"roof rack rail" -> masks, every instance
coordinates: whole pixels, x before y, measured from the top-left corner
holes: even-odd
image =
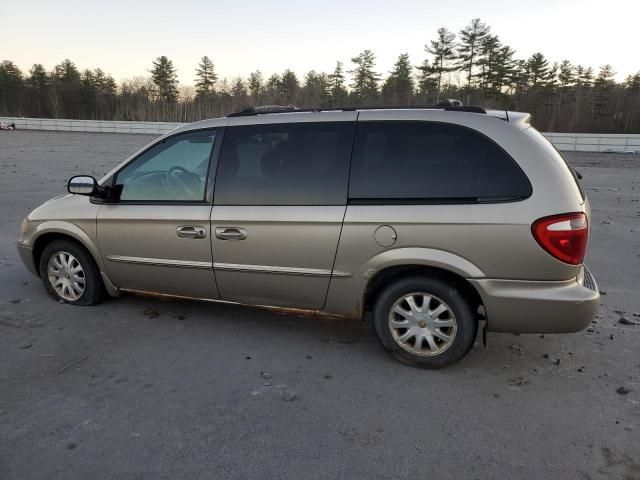
[[[266,105],[264,106],[248,107],[240,111],[229,114],[228,117],[236,117],[257,115],[261,114],[280,113],[285,113],[305,111],[315,111],[308,109],[302,109],[298,108],[293,105],[282,106],[280,105]]]
[[[228,117],[236,117],[251,116],[263,114],[286,113],[323,112],[349,111],[370,110],[403,110],[426,109],[462,112],[486,114],[486,110],[482,107],[470,105],[463,105],[457,100],[444,100],[436,105],[391,106],[356,106],[342,107],[320,108],[299,108],[292,105],[284,106],[272,105],[253,107],[249,107],[240,111],[229,114]]]
[[[443,99],[437,103],[437,106],[463,106],[463,104],[460,100],[454,99]]]
[[[486,114],[486,110],[482,107],[470,105],[415,105],[411,106],[369,106],[349,107],[333,109],[321,109],[321,111],[330,110],[328,111],[339,110],[349,111],[368,110],[402,110],[425,109],[451,111]]]

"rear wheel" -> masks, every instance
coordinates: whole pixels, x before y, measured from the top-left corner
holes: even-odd
[[[75,242],[66,240],[55,240],[45,247],[40,258],[39,268],[41,277],[47,291],[52,298],[66,303],[78,305],[92,305],[102,302],[107,296],[99,271],[93,259],[86,249]]]
[[[412,365],[427,368],[440,368],[456,362],[466,355],[472,346],[477,333],[477,323],[472,306],[456,287],[438,279],[423,277],[409,277],[390,284],[377,299],[374,309],[374,323],[376,334],[383,347],[399,360]]]

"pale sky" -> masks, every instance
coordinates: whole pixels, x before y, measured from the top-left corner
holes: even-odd
[[[350,59],[367,47],[377,55],[377,71],[386,76],[399,53],[409,52],[413,65],[419,65],[425,57],[424,45],[434,38],[438,27],[445,26],[456,33],[477,16],[490,25],[503,42],[515,49],[517,58],[525,58],[539,50],[552,61],[569,60],[595,69],[606,63],[613,64],[618,81],[640,70],[640,27],[640,0],[540,0],[527,2],[488,0],[451,0],[447,2],[420,0],[325,0],[312,2],[288,0],[141,0],[80,1],[66,0],[8,0],[0,3],[0,60],[11,59],[25,72],[34,63],[42,63],[48,69],[68,57],[81,69],[100,67],[118,80],[148,74],[153,59],[163,54],[173,59],[181,84],[193,85],[195,68],[202,55],[212,57],[219,77],[247,77],[252,70],[260,69],[265,77],[291,67],[301,78],[309,69],[331,72],[337,60],[345,62],[345,71],[351,68]]]

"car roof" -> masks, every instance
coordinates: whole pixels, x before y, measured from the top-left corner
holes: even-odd
[[[502,110],[486,110],[482,107],[457,105],[429,105],[404,107],[396,106],[337,107],[333,108],[299,108],[292,106],[271,106],[251,107],[231,114],[226,117],[207,119],[184,125],[171,132],[172,134],[182,131],[229,126],[261,124],[319,122],[369,120],[399,120],[403,119],[416,120],[443,121],[449,123],[466,123],[464,119],[474,118],[499,119],[522,129],[530,126],[530,114],[523,112],[517,112]]]

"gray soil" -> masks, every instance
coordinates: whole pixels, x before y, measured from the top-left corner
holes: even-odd
[[[170,301],[127,296],[93,307],[73,307],[51,301],[38,279],[30,275],[18,259],[14,244],[22,218],[43,201],[65,191],[67,177],[81,172],[98,176],[154,137],[149,136],[18,131],[0,134],[0,479],[105,478],[346,478],[520,478],[640,479],[640,155],[580,153],[566,155],[583,176],[593,210],[592,233],[587,261],[603,293],[599,317],[587,331],[569,335],[532,335],[490,334],[488,350],[478,344],[461,363],[441,371],[422,371],[393,362],[379,346],[368,323],[294,317],[231,305]]]

